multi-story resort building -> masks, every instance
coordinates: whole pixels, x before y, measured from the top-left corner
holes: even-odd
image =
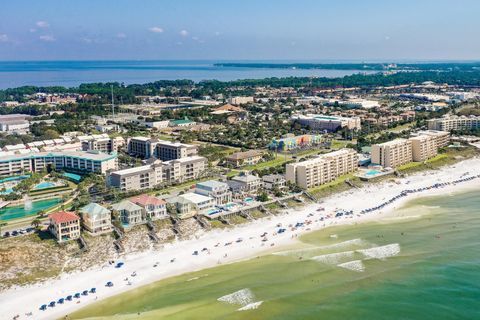
[[[291,119],[296,122],[303,126],[309,127],[311,130],[322,131],[334,132],[342,128],[354,129],[361,130],[361,121],[359,117],[351,117],[351,118],[336,116],[331,116],[316,114],[310,114],[304,115],[299,114],[295,115],[292,115]]]
[[[340,176],[356,171],[358,167],[358,155],[356,151],[352,149],[342,149],[330,153],[324,154],[308,160],[291,164],[287,164],[286,169],[286,180],[295,184],[304,189],[316,187],[334,180]]]
[[[8,115],[0,115],[0,131],[2,132],[19,134],[20,133],[25,133],[29,132],[30,122],[26,119],[31,117],[29,115],[21,114],[10,114]]]
[[[289,134],[284,137],[279,139],[275,139],[268,145],[269,149],[277,151],[287,151],[292,150],[303,147],[306,147],[318,144],[322,142],[322,135],[306,135],[294,136],[293,134]]]
[[[6,176],[20,174],[24,172],[38,172],[49,168],[64,169],[80,172],[91,172],[99,174],[104,174],[109,170],[115,170],[118,168],[117,153],[109,154],[94,152],[70,151],[64,151],[62,152],[42,152],[14,155],[0,156],[0,176]]]
[[[447,131],[430,130],[426,130],[424,131],[420,131],[416,133],[417,136],[421,135],[425,135],[433,137],[437,148],[442,148],[448,146],[448,145],[450,141],[450,133]]]
[[[145,194],[136,196],[128,200],[143,208],[142,219],[143,222],[151,221],[168,218],[168,215],[165,201],[156,197]]]
[[[252,165],[257,164],[260,160],[261,162],[264,152],[257,150],[247,150],[249,151],[233,153],[225,158],[226,164],[236,168],[239,167],[246,165]]]
[[[82,146],[82,150],[86,151],[91,150],[95,150],[106,153],[110,153],[115,152],[118,150],[119,144],[119,140],[116,138],[102,137],[104,138],[100,138],[96,139],[95,138],[85,139],[81,140]]]
[[[420,135],[420,136],[409,138],[412,144],[412,160],[418,162],[422,162],[426,160],[436,156],[438,154],[437,150],[438,150],[434,137],[427,135]]]
[[[154,157],[164,161],[179,159],[192,156],[197,155],[197,146],[175,142],[166,141],[144,137],[133,137],[128,142],[128,153],[131,155],[140,157],[146,159]]]
[[[100,205],[96,203],[91,203],[81,208],[80,208],[79,212],[82,218],[82,225],[91,235],[96,235],[112,231],[111,215],[111,211]]]
[[[476,129],[480,128],[480,116],[456,116],[452,115],[450,116],[446,116],[442,118],[435,119],[431,119],[427,121],[428,129],[431,130],[447,131],[449,132],[453,130],[463,130]]]
[[[197,178],[205,171],[207,164],[206,158],[199,156],[193,156],[175,160],[165,161],[156,160],[150,164],[142,166],[111,172],[108,177],[107,182],[109,186],[118,188],[123,191],[142,190],[152,188],[163,183],[167,184],[174,183],[179,183]]]
[[[206,196],[212,197],[215,201],[215,205],[223,205],[228,203],[232,201],[232,193],[227,183],[217,181],[213,180],[202,182],[196,184],[195,193]]]
[[[371,152],[371,162],[385,167],[395,168],[402,165],[409,163],[413,161],[412,146],[412,141],[405,139],[396,139],[391,141],[380,144],[373,145]]]
[[[48,229],[52,235],[56,238],[58,242],[63,242],[80,238],[80,217],[73,212],[67,212],[61,211],[49,215],[49,225]]]

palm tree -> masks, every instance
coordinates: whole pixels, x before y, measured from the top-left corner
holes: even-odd
[[[38,217],[42,218],[45,217],[46,213],[44,210],[41,210],[37,213]]]
[[[36,229],[38,229],[41,224],[41,220],[37,218],[35,218],[31,223],[32,226]]]

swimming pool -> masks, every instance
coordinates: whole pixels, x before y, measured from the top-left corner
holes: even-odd
[[[36,185],[35,185],[33,189],[35,190],[39,190],[44,189],[51,188],[56,186],[56,184],[52,182],[45,181],[40,183]]]
[[[30,175],[20,175],[22,176],[17,176],[9,177],[1,179],[0,178],[0,183],[10,182],[13,181],[24,180],[30,177]]]
[[[377,175],[381,173],[381,171],[375,170],[370,170],[366,172],[365,171],[365,176],[372,176]]]

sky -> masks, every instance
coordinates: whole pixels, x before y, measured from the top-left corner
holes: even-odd
[[[0,6],[0,60],[220,60],[351,60],[355,61],[452,60],[480,60],[480,42],[478,38],[480,27],[480,1],[474,0],[217,0],[4,0]]]

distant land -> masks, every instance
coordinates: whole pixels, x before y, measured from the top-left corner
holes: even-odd
[[[388,70],[423,71],[449,71],[460,70],[464,71],[480,69],[480,62],[441,62],[435,63],[431,62],[425,63],[348,63],[244,63],[230,62],[228,63],[216,63],[215,66],[224,67],[253,68],[291,69],[312,69],[335,70],[357,70],[380,71]]]

